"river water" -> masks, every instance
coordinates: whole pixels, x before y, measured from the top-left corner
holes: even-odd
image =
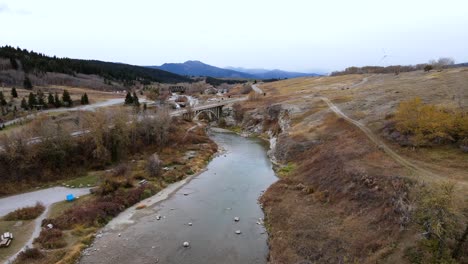
[[[277,180],[264,147],[259,140],[241,137],[231,133],[215,133],[211,136],[225,152],[215,158],[209,163],[206,171],[195,177],[165,200],[150,207],[135,212],[129,224],[105,228],[103,234],[98,236],[93,246],[87,250],[80,263],[186,263],[194,264],[225,263],[266,263],[268,253],[267,234],[259,218],[263,219],[263,213],[257,201],[262,192]],[[190,243],[189,247],[182,246],[185,241]],[[234,217],[239,217],[239,222],[234,221]],[[235,234],[238,229],[242,234]],[[157,215],[162,218],[157,221]]]

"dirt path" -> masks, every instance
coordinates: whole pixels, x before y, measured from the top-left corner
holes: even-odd
[[[254,85],[253,83],[252,88],[256,93],[263,94],[263,92],[255,83]]]
[[[363,124],[351,118],[345,114],[335,105],[326,97],[320,97],[329,107],[336,114],[357,127],[366,134],[367,137],[378,146],[379,149],[383,151],[390,156],[396,161],[400,164],[407,168],[416,173],[420,180],[447,180],[447,177],[443,177],[425,169],[418,166],[398,154],[389,147],[380,139],[368,128]],[[468,182],[457,180],[457,183],[461,184],[466,186]]]
[[[373,77],[374,76],[376,75],[373,75],[368,77],[362,78],[364,79],[360,82],[350,86],[349,88],[354,88],[366,83],[367,81],[368,83],[369,78]]]

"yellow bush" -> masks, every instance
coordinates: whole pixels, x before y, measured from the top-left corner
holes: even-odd
[[[394,120],[396,123],[396,128],[399,132],[413,136],[414,145],[420,145],[437,140],[442,140],[451,141],[462,140],[468,136],[468,115],[463,112],[459,112],[428,104],[424,104],[420,98],[414,98],[414,99],[400,103],[395,114]]]

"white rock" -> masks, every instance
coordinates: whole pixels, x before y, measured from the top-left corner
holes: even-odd
[[[119,232],[118,237],[121,237],[121,233],[120,234]]]
[[[183,244],[184,247],[189,247],[190,243],[189,245],[189,242],[185,241]]]
[[[190,226],[192,226],[192,223],[190,222],[187,224]]]
[[[157,217],[156,215],[156,220],[160,220],[161,218],[162,217],[158,215]]]
[[[47,226],[50,230],[51,228],[52,230],[53,226],[52,224],[48,224]]]
[[[240,230],[236,230],[235,233],[239,235],[240,233],[241,235],[241,231]]]
[[[238,222],[240,219],[239,217],[234,217],[234,221]]]

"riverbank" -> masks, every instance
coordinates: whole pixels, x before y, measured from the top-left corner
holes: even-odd
[[[377,85],[368,90],[369,82],[380,85],[382,79],[398,80],[393,75],[373,77],[364,83],[361,76],[349,76],[322,78],[305,78],[269,83],[261,86],[267,96],[244,102],[233,110],[238,132],[261,135],[271,142],[271,157],[281,165],[277,167],[280,180],[267,189],[261,200],[264,207],[269,235],[270,263],[344,263],[348,262],[371,263],[415,263],[438,259],[451,260],[456,257],[460,260],[466,259],[466,241],[460,240],[467,225],[464,210],[466,197],[463,180],[467,173],[452,165],[464,159],[461,153],[452,161],[449,155],[444,156],[446,164],[434,170],[420,160],[431,151],[422,148],[417,151],[412,151],[390,143],[378,144],[382,126],[391,119],[391,114],[400,98],[406,98],[412,89],[398,90],[396,96],[390,96]],[[433,234],[434,230],[427,223],[443,223],[452,231],[437,239],[435,235],[424,236],[420,234]],[[407,167],[422,167],[443,176],[435,178],[428,174]],[[364,91],[379,95],[379,104],[362,95]],[[393,152],[403,156],[399,159],[388,154],[385,145],[391,145]],[[364,108],[372,110],[366,115],[356,110]],[[334,102],[328,106],[323,99],[324,95]],[[452,185],[449,180],[456,178],[461,184]],[[341,110],[351,119],[336,114]],[[442,210],[444,217],[436,217],[438,210]],[[411,151],[413,158],[403,155]],[[341,87],[353,87],[349,91]],[[440,245],[439,251],[432,245]],[[410,163],[414,166],[403,166]],[[429,101],[435,98],[425,98]],[[455,173],[455,177],[449,171]]]
[[[183,182],[173,185],[162,193],[150,198],[143,209],[126,211],[121,219],[116,219],[104,228],[101,235],[85,253],[80,263],[112,263],[118,260],[123,263],[261,263],[266,263],[268,254],[267,235],[262,225],[263,214],[257,200],[263,191],[276,179],[263,146],[256,139],[246,139],[230,133],[218,133],[223,130],[214,129],[217,133],[211,136],[225,151],[219,154],[209,163],[206,171]],[[182,245],[185,240],[191,245],[186,249]],[[240,218],[239,222],[234,221],[235,216]],[[242,234],[234,233],[238,228]]]
[[[179,180],[191,178],[202,170],[216,151],[216,146],[206,135],[203,127],[198,127],[187,134],[185,130],[192,125],[187,122],[179,122],[177,131],[173,131],[172,138],[185,137],[183,142],[176,141],[170,146],[161,149],[157,152],[164,168],[161,175],[155,178],[149,176],[145,168],[148,156],[155,152],[147,151],[132,156],[129,162],[106,171],[102,176],[97,192],[82,202],[76,203],[67,203],[56,207],[53,217],[49,216],[43,223],[51,223],[61,232],[65,246],[42,251],[43,256],[37,259],[25,259],[16,261],[15,263],[33,263],[37,264],[48,263],[73,263],[80,255],[82,250],[91,244],[98,230],[109,220],[110,215],[102,219],[92,220],[95,214],[96,206],[103,206],[110,202],[116,205],[123,202],[123,206],[130,205],[130,211],[147,206],[152,202],[151,198],[145,199],[168,186],[172,187],[158,195],[162,197],[169,194],[171,188],[177,189]],[[117,190],[103,196],[102,191],[109,184],[120,186]],[[81,212],[86,212],[87,217],[82,219]],[[147,182],[143,185],[139,184],[143,178]],[[125,218],[125,213],[121,213],[118,217]],[[41,244],[33,244],[37,248],[41,248]],[[70,224],[69,217],[75,221]],[[142,205],[137,201],[143,200]],[[103,207],[102,210],[110,210]]]

